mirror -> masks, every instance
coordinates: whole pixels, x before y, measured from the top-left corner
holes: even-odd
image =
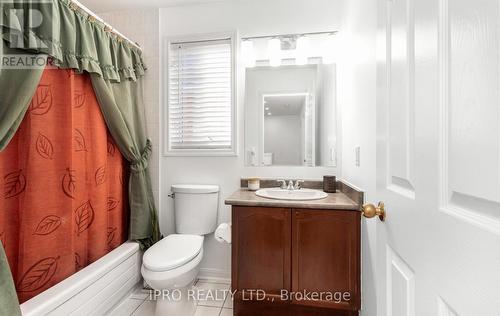
[[[247,68],[245,79],[245,160],[247,166],[305,166],[309,167],[320,166],[336,166],[337,121],[336,108],[336,73],[334,64],[323,64],[320,60],[306,65],[283,65],[276,67],[265,65]]]

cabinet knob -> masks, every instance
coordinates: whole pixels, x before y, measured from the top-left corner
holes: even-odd
[[[379,202],[377,207],[371,203],[365,204],[362,207],[362,213],[364,217],[368,218],[372,218],[376,216],[378,216],[381,221],[385,221],[386,215],[385,206],[383,202]]]

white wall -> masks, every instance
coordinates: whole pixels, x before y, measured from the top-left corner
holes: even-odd
[[[365,191],[365,201],[370,202],[377,202],[376,189],[376,74],[377,5],[376,1],[356,0],[349,0],[345,13],[344,19],[345,23],[342,29],[340,45],[343,49],[338,64],[338,89],[342,120],[342,178]],[[362,220],[362,316],[377,316],[377,299],[376,290],[377,282],[376,265],[377,261],[376,246],[376,221]],[[361,150],[361,163],[359,167],[355,165],[355,149],[358,145]]]
[[[238,31],[240,36],[267,35],[289,33],[298,33],[339,29],[343,1],[323,0],[302,1],[298,0],[279,0],[269,1],[263,0],[243,1],[234,0],[225,2],[182,6],[160,9],[160,37],[177,37],[181,35],[201,34],[232,31]],[[161,212],[161,228],[163,233],[174,233],[173,203],[167,196],[173,183],[213,183],[221,186],[221,200],[218,222],[230,221],[230,207],[223,206],[223,200],[239,188],[239,178],[244,176],[283,177],[295,177],[311,179],[318,179],[327,174],[336,174],[335,168],[279,167],[244,167],[243,117],[244,77],[241,70],[238,76],[238,141],[240,153],[238,157],[161,157],[161,174],[162,184],[160,188]],[[210,235],[205,242],[205,255],[202,265],[202,273],[229,277],[230,270],[230,246],[216,243]]]

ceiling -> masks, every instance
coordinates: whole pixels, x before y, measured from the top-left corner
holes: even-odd
[[[139,0],[80,0],[78,1],[84,5],[92,11],[96,13],[102,13],[116,11],[121,11],[134,9],[155,8],[159,8],[173,6],[186,5],[200,3],[220,2],[228,0]]]
[[[299,115],[301,114],[305,99],[305,95],[284,95],[280,96],[269,96],[265,97],[265,111],[266,115],[270,112],[274,116],[295,115]],[[269,110],[266,109],[269,108]]]

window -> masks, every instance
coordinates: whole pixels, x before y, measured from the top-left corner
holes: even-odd
[[[167,155],[216,155],[235,154],[235,139],[234,72],[233,42],[231,38],[226,39],[208,40],[184,42],[169,42],[168,69],[168,138]]]

